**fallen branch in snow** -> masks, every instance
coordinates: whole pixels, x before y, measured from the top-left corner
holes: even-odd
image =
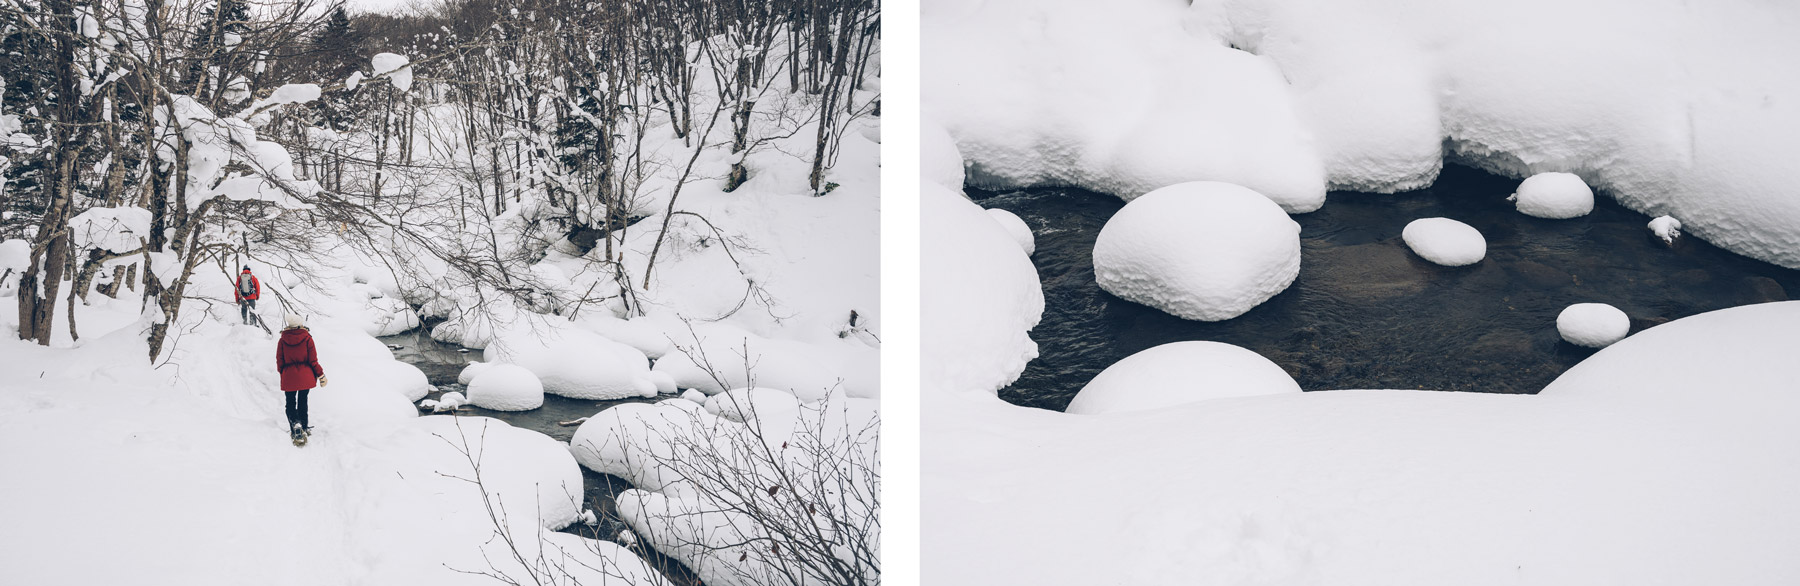
[[[560,426],[577,426],[587,421],[590,417],[582,417],[577,419],[569,421],[561,421],[557,423]]]

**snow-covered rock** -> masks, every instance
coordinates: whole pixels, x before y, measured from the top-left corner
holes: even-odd
[[[453,392],[442,393],[436,403],[431,406],[434,412],[452,411],[468,403],[466,397],[462,392]]]
[[[1091,414],[1150,410],[1214,398],[1302,392],[1300,386],[1279,366],[1259,354],[1234,345],[1209,341],[1186,341],[1161,345],[1136,353],[1109,366],[1082,388],[1067,407],[1066,413]]]
[[[1028,226],[1021,218],[1009,211],[997,208],[992,208],[987,211],[1019,244],[1028,256],[1035,252],[1035,243],[1033,234]]]
[[[1647,226],[1655,235],[1666,243],[1670,244],[1681,235],[1681,222],[1675,218],[1665,215],[1654,218]]]
[[[1571,173],[1557,172],[1548,172],[1534,175],[1524,180],[1509,198],[1521,213],[1536,217],[1550,219],[1566,219],[1583,216],[1591,212],[1594,206],[1593,192],[1581,178]]]
[[[544,388],[538,377],[528,370],[512,364],[497,364],[483,370],[468,384],[467,395],[469,404],[482,408],[499,411],[524,411],[541,407],[544,400]]]
[[[1096,277],[1101,288],[1124,299],[1148,305],[1188,320],[1220,321],[1241,315],[1286,289],[1298,275],[1300,264],[1299,226],[1269,198],[1242,186],[1217,182],[1191,182],[1164,187],[1131,201],[1110,219],[1099,233],[1093,252]]]
[[[706,403],[708,399],[708,395],[698,390],[689,388],[680,394],[679,398],[688,401],[698,404],[702,404]]]
[[[1016,379],[1029,360],[1037,357],[1037,346],[1026,333],[1040,320],[1045,302],[1035,267],[1013,239],[984,210],[954,190],[936,185],[922,186],[921,223],[933,231],[934,237],[922,239],[920,266],[921,363],[933,366],[926,372],[927,384],[962,390],[993,391]]]
[[[1626,313],[1611,305],[1599,303],[1581,303],[1569,306],[1558,315],[1557,326],[1559,333],[1564,340],[1576,345],[1593,348],[1600,348],[1608,346],[1626,337],[1630,328],[1630,319]]]
[[[649,360],[638,350],[587,331],[571,328],[533,330],[523,329],[502,335],[487,348],[485,356],[491,359],[516,364],[529,370],[541,380],[546,393],[577,399],[610,400],[632,397],[654,397],[658,389],[651,376]]]
[[[1403,240],[1415,253],[1433,263],[1446,266],[1464,266],[1479,262],[1485,257],[1486,245],[1485,239],[1478,230],[1462,222],[1446,218],[1425,218],[1411,221],[1403,230]]]

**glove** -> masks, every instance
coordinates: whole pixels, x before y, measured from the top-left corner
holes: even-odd
[[[323,387],[328,385],[328,380],[324,375],[318,378],[319,386]]]

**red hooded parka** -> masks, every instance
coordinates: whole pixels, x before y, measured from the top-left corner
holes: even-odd
[[[319,378],[325,376],[318,362],[316,348],[308,330],[298,327],[284,330],[277,346],[276,358],[281,378],[281,390],[291,392],[315,387]]]

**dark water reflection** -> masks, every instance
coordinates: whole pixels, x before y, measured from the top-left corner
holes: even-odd
[[[1099,230],[1125,203],[1114,196],[1061,187],[1009,192],[968,191],[984,207],[1005,209],[1018,215],[1032,228],[1038,247],[1032,258],[1043,284],[1047,306],[1041,324],[1031,332],[1041,354],[1001,396],[1012,403],[1061,411],[1086,382],[1115,361],[1150,347],[1181,340],[1214,340],[1246,347],[1280,364],[1307,390],[1385,388],[1533,394],[1593,351],[1562,342],[1554,319],[1568,304],[1608,302],[1632,316],[1632,333],[1667,321],[1725,307],[1786,299],[1786,291],[1800,291],[1800,272],[1741,257],[1688,237],[1668,247],[1647,231],[1648,217],[1623,208],[1602,194],[1592,215],[1570,220],[1544,220],[1521,215],[1505,200],[1519,181],[1450,165],[1428,189],[1398,194],[1332,192],[1322,210],[1293,216],[1302,226],[1302,269],[1291,288],[1236,319],[1210,323],[1184,320],[1110,295],[1096,285],[1090,254]],[[1449,216],[1477,228],[1488,240],[1487,258],[1472,267],[1440,267],[1412,255],[1400,238],[1403,227],[1415,218]]]
[[[378,339],[390,346],[396,359],[420,368],[436,388],[427,397],[436,400],[449,391],[466,393],[465,387],[457,382],[459,374],[469,362],[483,360],[482,351],[437,342],[430,338],[428,327]],[[577,426],[565,426],[560,424],[591,416],[613,405],[637,402],[652,403],[668,397],[636,398],[612,401],[579,400],[546,394],[543,406],[535,410],[513,412],[495,411],[469,406],[459,409],[458,414],[490,417],[504,421],[510,425],[539,432],[565,443],[570,442]],[[621,532],[628,527],[618,513],[617,495],[633,487],[625,479],[583,468],[585,507],[594,511],[599,522],[595,525],[574,524],[561,531],[594,539],[619,542]],[[634,550],[676,586],[697,586],[702,583],[695,574],[678,561],[646,548]]]

